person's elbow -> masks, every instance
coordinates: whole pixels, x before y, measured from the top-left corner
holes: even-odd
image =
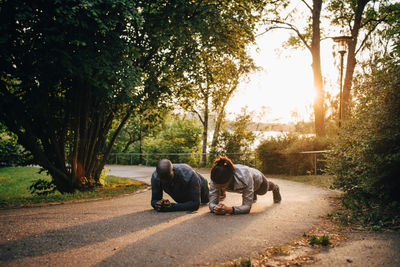
[[[154,207],[152,208],[156,210],[156,202],[158,201],[151,201],[151,206]]]
[[[194,201],[191,206],[190,209],[192,211],[197,211],[198,210],[200,206],[200,202],[196,201]]]

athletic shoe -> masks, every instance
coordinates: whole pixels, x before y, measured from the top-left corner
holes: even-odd
[[[275,185],[275,188],[273,190],[273,199],[274,203],[280,203],[282,198],[281,197],[279,187],[278,185]]]

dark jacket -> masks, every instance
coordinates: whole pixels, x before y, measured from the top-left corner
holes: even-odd
[[[154,209],[157,202],[163,198],[163,191],[169,194],[177,203],[171,203],[171,208],[164,211],[187,211],[185,210],[193,211],[198,209],[200,204],[200,199],[202,178],[201,175],[194,171],[189,165],[185,164],[173,164],[174,177],[171,183],[165,186],[160,183],[160,180],[156,171],[153,174],[151,178],[152,194],[151,204]]]

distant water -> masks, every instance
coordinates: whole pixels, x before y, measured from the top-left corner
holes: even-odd
[[[270,137],[279,137],[284,135],[288,133],[289,132],[275,131],[254,131],[257,135],[259,139],[266,139]]]
[[[276,138],[282,136],[289,133],[290,132],[278,131],[254,131],[257,135],[257,137],[254,142],[253,147],[254,148],[256,148],[262,141],[267,139],[271,137]],[[301,134],[301,136],[306,137],[310,137],[315,135],[313,134]]]
[[[273,131],[254,131],[254,132],[257,136],[254,142],[253,147],[254,148],[256,148],[262,141],[271,137],[275,137],[274,138],[282,136],[288,133],[289,132]]]

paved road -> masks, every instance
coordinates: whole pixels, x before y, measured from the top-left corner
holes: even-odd
[[[286,243],[308,231],[317,223],[320,215],[325,214],[330,210],[329,199],[330,191],[294,182],[275,179],[270,179],[280,185],[283,201],[279,204],[273,204],[271,193],[258,198],[249,215],[219,216],[209,213],[208,206],[203,206],[196,212],[157,213],[150,208],[151,190],[107,200],[99,200],[69,204],[54,205],[41,207],[0,210],[0,266],[160,266],[188,266],[196,264],[205,264],[223,261],[243,256],[255,255],[267,246]],[[242,203],[240,194],[228,193],[225,203],[229,205]],[[145,168],[140,167],[136,176],[148,179],[154,169]],[[116,168],[111,167],[110,174],[116,174]],[[127,172],[134,174],[136,168],[132,167]],[[146,169],[145,178],[141,176]]]

